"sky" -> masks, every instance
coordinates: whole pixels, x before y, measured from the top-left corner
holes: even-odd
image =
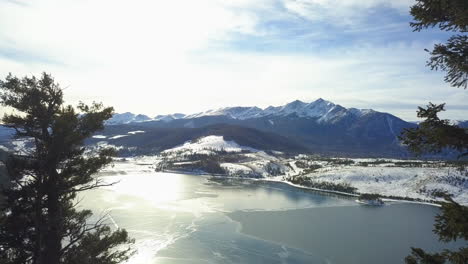
[[[64,89],[67,103],[98,101],[115,108],[117,112],[132,112],[154,116],[159,114],[182,113],[188,114],[226,106],[258,106],[281,105],[297,99],[307,102],[322,98],[347,107],[368,108],[394,114],[406,120],[416,120],[416,108],[430,103],[448,103],[443,117],[451,119],[468,119],[468,94],[466,90],[451,87],[443,81],[444,72],[431,71],[425,65],[429,55],[423,50],[446,40],[451,34],[436,29],[413,33],[408,23],[413,20],[408,11],[414,0],[158,0],[0,0],[0,78],[4,79],[9,72],[17,76],[38,75],[44,72],[51,73]]]

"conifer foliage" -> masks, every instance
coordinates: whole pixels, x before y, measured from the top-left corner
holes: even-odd
[[[444,80],[453,87],[466,89],[468,84],[468,0],[416,0],[410,12],[415,21],[409,24],[416,31],[436,27],[445,31],[450,31],[456,33],[443,44],[436,44],[433,50],[429,52],[431,56],[427,64],[432,70],[442,70],[446,72]],[[438,114],[445,109],[445,104],[437,104],[429,103],[426,108],[419,107],[418,117],[426,119],[416,128],[406,129],[400,138],[410,149],[417,154],[442,152],[445,148],[454,149],[460,151],[459,159],[468,155],[468,130],[452,124],[447,120],[439,119]],[[434,226],[434,232],[439,236],[439,240],[446,242],[458,240],[468,240],[468,207],[459,204],[452,200],[449,196],[445,196],[446,202],[442,204],[441,212],[436,218],[436,222]],[[468,263],[468,245],[454,251],[448,250],[438,253],[428,253],[419,248],[412,248],[412,254],[405,259],[407,264],[441,264],[445,263],[464,264]]]
[[[92,212],[88,210],[78,210],[76,206],[78,192],[109,185],[92,176],[112,161],[113,149],[101,149],[95,152],[85,153],[84,140],[105,127],[102,123],[113,115],[113,108],[94,103],[90,106],[80,103],[77,108],[64,104],[63,91],[49,74],[44,73],[40,78],[32,77],[17,78],[9,74],[5,80],[0,80],[0,98],[2,104],[14,110],[12,114],[6,114],[3,118],[3,125],[15,129],[17,138],[26,140],[32,144],[29,152],[11,155],[6,163],[9,179],[7,187],[2,189],[0,209],[0,264],[20,263],[43,264],[75,263],[92,264],[114,264],[127,260],[132,253],[131,245],[133,241],[123,229],[112,230],[106,223],[106,217],[91,221]]]
[[[466,89],[468,84],[468,14],[468,1],[464,0],[417,0],[415,5],[412,6],[410,13],[416,21],[409,24],[416,31],[420,31],[424,29],[436,27],[445,31],[450,31],[456,33],[444,44],[436,44],[433,50],[430,51],[431,57],[427,64],[432,70],[441,70],[446,71],[445,81],[456,87],[462,87]]]

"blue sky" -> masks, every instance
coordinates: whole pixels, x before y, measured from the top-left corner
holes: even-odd
[[[177,112],[192,113],[225,106],[259,106],[280,105],[296,99],[311,101],[321,97],[347,107],[370,108],[395,114],[407,120],[416,120],[415,113],[416,107],[431,102],[447,102],[446,118],[466,120],[468,96],[464,90],[450,87],[443,82],[443,72],[431,72],[425,65],[428,56],[424,49],[444,41],[451,34],[434,30],[413,33],[409,25],[411,0],[199,0],[152,1],[148,0],[47,0],[23,1],[0,0],[0,77],[10,73],[21,76],[49,72],[66,88],[66,98],[69,103],[99,101],[115,107],[118,112],[128,111],[153,115]]]

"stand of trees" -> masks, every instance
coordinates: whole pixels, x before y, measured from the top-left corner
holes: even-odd
[[[410,24],[414,31],[418,31],[429,28],[438,27],[442,30],[454,32],[453,36],[449,38],[445,44],[437,44],[432,51],[428,51],[431,56],[427,64],[432,70],[442,70],[446,72],[444,80],[453,87],[466,89],[468,84],[468,0],[416,0],[410,12],[415,21]],[[436,104],[430,103],[425,107],[418,107],[417,117],[426,119],[417,128],[405,130],[401,137],[402,142],[408,146],[410,150],[417,154],[442,152],[445,148],[457,149],[460,153],[460,158],[468,155],[468,130],[452,124],[447,120],[440,119],[437,114],[444,110],[445,104]],[[468,207],[458,204],[445,194],[446,202],[442,204],[441,213],[437,216],[434,231],[441,241],[447,242],[459,239],[468,240]],[[455,251],[448,250],[438,253],[428,253],[419,248],[412,248],[412,254],[405,259],[407,264],[440,264],[447,263],[464,264],[468,263],[468,247],[463,247]]]
[[[0,205],[0,264],[28,263],[35,264],[57,264],[61,263],[74,264],[115,264],[127,260],[132,253],[131,244],[133,240],[129,238],[127,232],[121,229],[113,231],[105,223],[105,217],[95,221],[90,220],[92,213],[88,210],[77,210],[77,193],[107,185],[92,175],[112,161],[113,149],[104,149],[84,155],[83,141],[99,130],[103,129],[103,122],[112,116],[114,109],[95,103],[91,105],[79,104],[77,108],[64,104],[63,91],[50,75],[44,73],[40,78],[30,77],[18,78],[11,75],[0,81],[0,97],[2,105],[13,109],[14,113],[3,116],[3,125],[15,129],[16,137],[31,140],[34,146],[27,155],[11,155],[6,163],[9,178],[8,187],[2,190],[3,199]]]
[[[296,184],[307,187],[325,190],[332,191],[337,191],[346,193],[355,194],[357,193],[357,188],[353,187],[350,185],[346,183],[319,182],[314,180],[309,177],[305,176],[295,176],[291,177],[287,177],[286,180],[294,184]]]

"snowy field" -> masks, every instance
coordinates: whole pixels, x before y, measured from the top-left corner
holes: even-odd
[[[434,199],[432,194],[442,191],[453,195],[454,200],[464,204],[468,204],[468,184],[467,177],[453,167],[442,167],[438,168],[430,167],[419,167],[415,168],[401,167],[393,167],[377,166],[373,167],[351,166],[341,166],[331,167],[332,166],[323,168],[311,173],[305,175],[316,181],[321,182],[346,183],[358,189],[359,193],[373,193],[388,196],[394,196],[414,198],[429,200]]]

